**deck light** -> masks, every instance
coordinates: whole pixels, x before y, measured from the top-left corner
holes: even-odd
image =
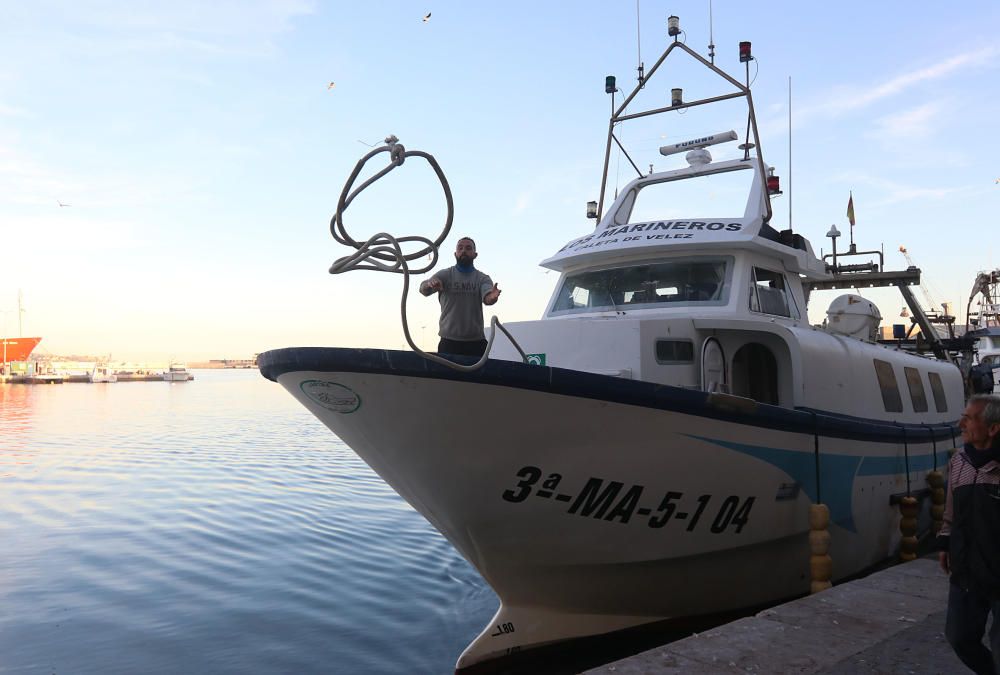
[[[673,15],[669,16],[667,21],[668,25],[668,36],[675,37],[680,34],[679,21],[679,17]]]
[[[739,44],[739,62],[747,62],[752,60],[751,47],[751,41],[741,41]]]
[[[683,104],[682,92],[682,88],[671,88],[671,106],[678,106]]]
[[[597,208],[598,206],[596,201],[587,201],[586,216],[589,219],[597,219]]]
[[[617,91],[616,84],[616,78],[613,74],[606,77],[605,86],[605,93],[611,94]]]

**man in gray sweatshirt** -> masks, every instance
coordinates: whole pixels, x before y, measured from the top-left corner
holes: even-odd
[[[463,237],[457,242],[455,255],[457,265],[437,271],[432,277],[420,283],[419,292],[428,297],[437,291],[441,309],[438,352],[451,354],[481,357],[486,347],[482,306],[496,304],[501,291],[489,276],[475,268],[473,262],[477,256],[475,241],[468,237]]]

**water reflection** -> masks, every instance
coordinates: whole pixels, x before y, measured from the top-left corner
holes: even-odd
[[[449,673],[456,657],[491,616],[498,602],[491,591],[455,551],[356,457],[280,388],[252,371],[202,371],[189,383],[133,382],[47,386],[0,385],[0,529],[5,551],[0,563],[0,671],[97,673],[284,672]]]

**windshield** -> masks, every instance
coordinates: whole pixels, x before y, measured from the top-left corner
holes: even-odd
[[[731,218],[742,217],[745,213],[754,175],[753,171],[744,169],[705,175],[696,178],[698,190],[692,191],[692,180],[675,180],[649,184],[639,189],[630,208],[623,208],[615,217],[615,223],[626,224],[693,216],[697,214]]]
[[[673,306],[699,304],[724,304],[726,300],[726,286],[727,261],[719,259],[688,259],[683,261],[658,263],[584,272],[566,276],[551,313],[610,311],[628,308]]]

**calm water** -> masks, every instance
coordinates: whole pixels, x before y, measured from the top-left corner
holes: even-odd
[[[491,617],[499,603],[491,590],[447,542],[281,387],[249,371],[197,371],[194,382],[40,385],[0,385],[0,673],[451,673],[458,654]]]

